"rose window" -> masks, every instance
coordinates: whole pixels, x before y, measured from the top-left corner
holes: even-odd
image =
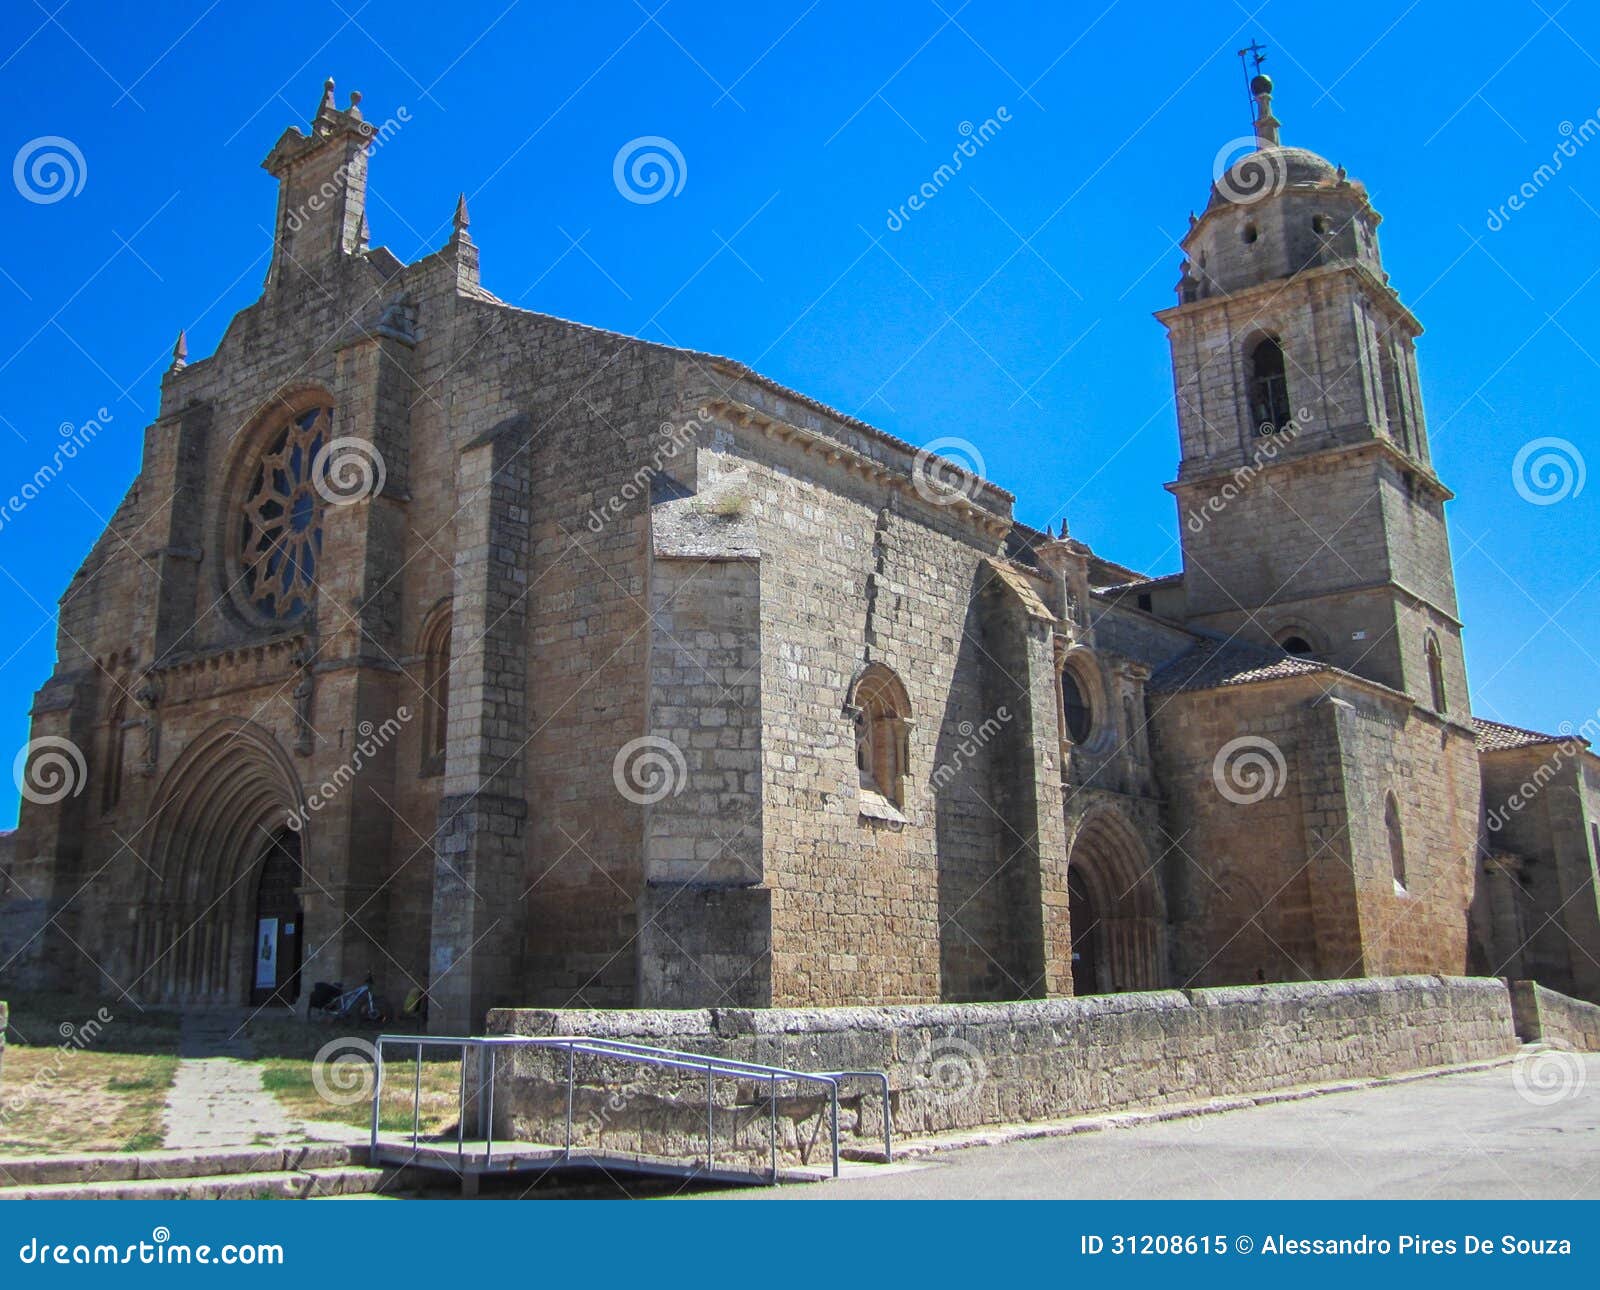
[[[300,616],[310,605],[322,547],[324,499],[313,473],[331,426],[331,408],[315,408],[289,421],[270,442],[246,491],[241,562],[245,593],[252,607],[267,617],[284,621]]]

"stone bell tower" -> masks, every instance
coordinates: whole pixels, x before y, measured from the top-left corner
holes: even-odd
[[[1465,719],[1467,700],[1455,587],[1442,504],[1452,496],[1432,468],[1413,345],[1422,327],[1387,282],[1376,237],[1380,218],[1363,186],[1317,153],[1281,144],[1269,77],[1258,74],[1249,85],[1256,104],[1254,134],[1242,156],[1224,169],[1226,147],[1203,214],[1191,217],[1176,305],[1157,313],[1171,344],[1181,450],[1178,478],[1168,486],[1179,501],[1187,617],[1196,625],[1310,655],[1408,693],[1424,707]]]

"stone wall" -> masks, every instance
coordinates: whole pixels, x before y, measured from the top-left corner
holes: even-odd
[[[1563,995],[1528,979],[1510,982],[1510,998],[1518,1037],[1525,1042],[1542,1042],[1581,1051],[1600,1052],[1600,1006]]]
[[[1167,829],[1178,840],[1167,869],[1168,901],[1177,936],[1176,979],[1206,985],[1285,979],[1462,972],[1468,965],[1466,909],[1471,900],[1480,811],[1476,753],[1465,729],[1370,686],[1314,674],[1275,682],[1181,693],[1163,698],[1153,717],[1161,782],[1196,786],[1169,799]],[[1391,789],[1401,830],[1404,883],[1397,882],[1385,817]],[[1264,779],[1259,785],[1233,779],[1249,749],[1264,750]],[[1226,758],[1221,752],[1239,737],[1251,742]]]
[[[9,1018],[9,1004],[0,1000],[0,1078],[3,1078],[4,1057],[6,1045],[6,1035]]]
[[[1485,866],[1485,891],[1475,911],[1487,969],[1508,976],[1534,978],[1563,993],[1600,1002],[1600,905],[1596,901],[1595,864],[1600,852],[1594,758],[1582,751],[1577,739],[1485,753],[1479,758],[1490,863]]]
[[[1402,977],[1317,983],[1123,994],[1060,1000],[870,1008],[648,1011],[497,1010],[489,1015],[490,1033],[607,1037],[807,1071],[881,1069],[890,1077],[894,1131],[901,1136],[1190,1101],[1496,1058],[1518,1048],[1506,984],[1493,978]],[[704,1079],[674,1079],[606,1060],[586,1059],[579,1064],[575,1141],[584,1147],[691,1153],[705,1144]],[[566,1059],[525,1051],[503,1058],[496,1092],[496,1136],[548,1141],[562,1130]],[[764,1152],[770,1108],[763,1084],[718,1081],[714,1114],[719,1158]],[[827,1147],[823,1109],[815,1099],[780,1096],[779,1121],[787,1156],[813,1159]],[[841,1132],[867,1148],[882,1137],[880,1100],[854,1084],[844,1091]]]

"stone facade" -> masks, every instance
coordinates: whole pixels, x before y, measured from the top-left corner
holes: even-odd
[[[135,482],[62,599],[57,666],[32,706],[34,749],[71,747],[88,771],[67,795],[26,794],[20,828],[0,846],[0,984],[98,989],[107,978],[145,1001],[185,1005],[306,999],[305,982],[373,977],[392,1001],[426,987],[435,1027],[474,1030],[492,1007],[777,1007],[962,1003],[1286,980],[1513,969],[1596,998],[1596,759],[1573,743],[1558,785],[1537,764],[1560,741],[1471,720],[1440,484],[1429,457],[1413,344],[1421,328],[1384,280],[1367,193],[1318,156],[1262,138],[1265,190],[1241,193],[1230,171],[1191,230],[1177,305],[1165,311],[1177,389],[1184,572],[1148,579],[1059,534],[1021,524],[1003,488],[720,357],[648,343],[512,307],[486,291],[464,201],[442,249],[410,265],[371,243],[364,201],[372,145],[393,131],[335,103],[331,83],[308,132],[287,130],[264,164],[279,183],[275,252],[266,287],[204,359],[178,348]]]

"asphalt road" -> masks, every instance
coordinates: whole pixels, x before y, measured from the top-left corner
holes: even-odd
[[[1534,1199],[1600,1198],[1600,1055],[1548,1054],[1540,1067],[1519,1065],[1149,1125],[938,1154],[918,1161],[918,1166],[820,1184],[714,1193],[720,1198],[787,1200],[965,1198],[1177,1199],[1478,1198]]]

